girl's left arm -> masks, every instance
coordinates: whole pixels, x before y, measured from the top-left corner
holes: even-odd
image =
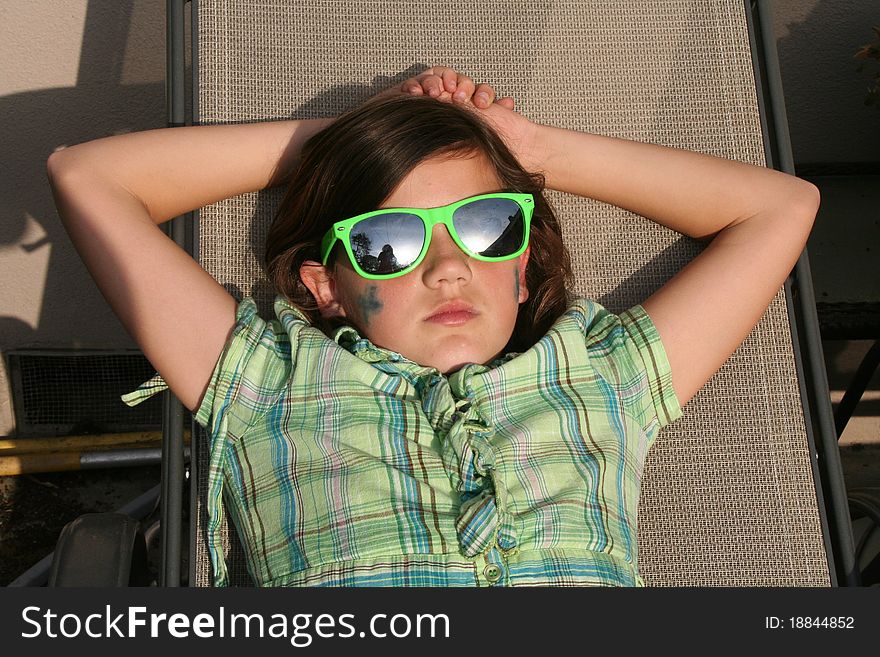
[[[809,182],[770,169],[671,148],[532,124],[524,131],[520,123],[519,142],[512,145],[528,169],[542,171],[550,188],[596,199],[630,210],[693,238],[710,241],[705,250],[642,304],[658,329],[672,368],[673,386],[683,406],[721,366],[755,326],[795,264],[808,238],[819,204],[819,190]],[[488,113],[510,122],[512,113],[504,108],[492,108]]]
[[[684,405],[722,365],[755,326],[798,259],[812,227],[819,204],[819,192],[813,184],[774,170],[688,151],[535,124],[513,110],[512,98],[495,99],[494,90],[440,65],[402,84],[399,90],[416,95],[426,94],[455,103],[455,81],[473,97],[473,104],[498,131],[526,169],[543,173],[549,188],[603,201],[636,213],[693,238],[710,242],[705,250],[642,304],[658,329],[672,369],[673,386],[680,404]]]

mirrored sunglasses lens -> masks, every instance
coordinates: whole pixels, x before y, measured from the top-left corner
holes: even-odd
[[[366,273],[379,275],[396,273],[411,265],[417,258],[424,244],[425,232],[423,221],[416,215],[405,213],[388,213],[360,221],[350,230],[350,245],[358,264]]]
[[[454,214],[453,221],[456,232],[463,243],[474,252],[487,257],[500,257],[513,254],[522,246],[524,237],[524,218],[520,206],[514,200],[497,198],[476,200],[457,209]]]

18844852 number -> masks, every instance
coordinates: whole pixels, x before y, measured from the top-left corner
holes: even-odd
[[[765,629],[854,629],[855,626],[854,617],[848,616],[794,616],[786,618],[782,618],[774,616],[765,616]]]

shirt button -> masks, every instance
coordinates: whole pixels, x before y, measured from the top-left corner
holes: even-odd
[[[492,583],[495,583],[500,580],[502,573],[501,569],[499,566],[492,564],[488,564],[484,569],[483,573],[487,580]]]

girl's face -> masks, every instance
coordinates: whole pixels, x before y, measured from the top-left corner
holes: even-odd
[[[314,261],[305,263],[301,269],[301,277],[316,299],[323,317],[346,317],[374,344],[397,352],[411,360],[449,373],[469,362],[487,363],[500,354],[512,334],[520,303],[529,298],[524,275],[529,249],[518,258],[502,262],[483,262],[471,258],[459,249],[444,226],[438,224],[433,230],[430,246],[425,258],[413,272],[388,280],[367,280],[353,270],[346,254],[340,250],[331,273]],[[500,191],[502,186],[486,156],[478,154],[473,156],[452,155],[428,159],[409,173],[381,206],[429,208],[443,206],[469,196]]]

